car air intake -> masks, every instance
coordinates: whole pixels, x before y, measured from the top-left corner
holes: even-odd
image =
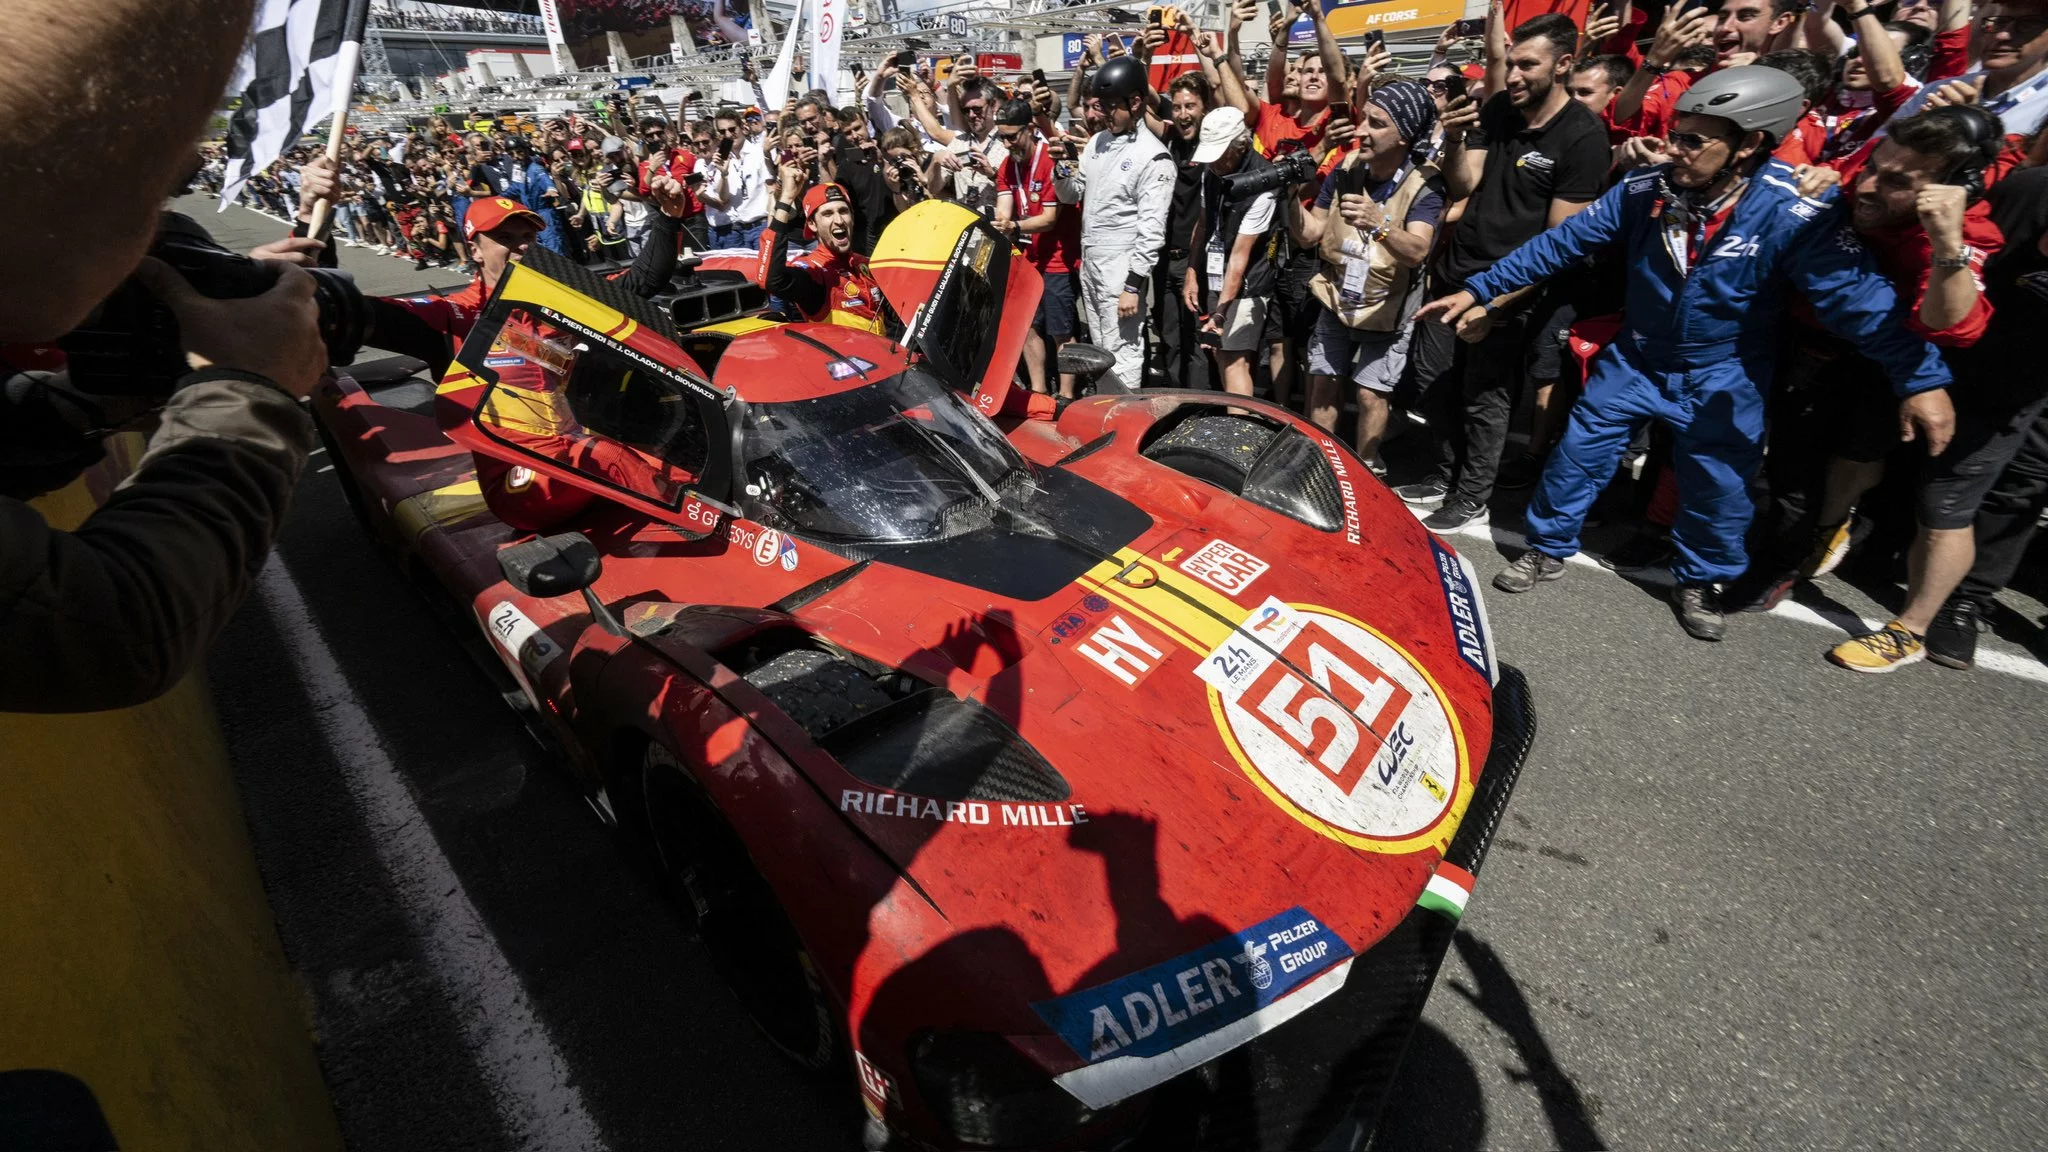
[[[935,799],[1028,802],[1060,802],[1071,794],[1069,783],[1004,721],[982,705],[934,688],[901,700],[827,733],[820,742],[852,776],[876,787]]]
[[[1143,446],[1143,456],[1320,530],[1337,531],[1342,525],[1343,508],[1338,481],[1319,447],[1295,428],[1283,427],[1249,416],[1197,411]]]

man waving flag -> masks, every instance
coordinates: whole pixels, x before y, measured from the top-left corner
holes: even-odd
[[[355,79],[368,8],[367,0],[260,0],[252,30],[228,90],[240,93],[241,105],[231,118],[226,142],[228,161],[221,193],[221,207],[231,203],[249,176],[266,168],[297,141],[308,124],[346,108]]]

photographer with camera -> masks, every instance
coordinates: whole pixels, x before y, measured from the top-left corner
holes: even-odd
[[[867,257],[854,250],[854,208],[841,185],[813,182],[809,166],[792,161],[780,168],[778,196],[762,239],[760,280],[768,292],[795,308],[805,320],[837,324],[875,332],[883,331],[882,293],[869,271]],[[799,231],[818,240],[815,248],[792,259],[788,253],[790,234]]]
[[[311,426],[298,407],[327,364],[313,274],[280,262],[258,263],[215,250],[243,271],[241,299],[214,299],[200,260],[163,246],[167,261],[146,257],[161,202],[191,165],[193,143],[224,85],[249,25],[252,3],[184,0],[118,5],[82,17],[72,5],[32,0],[12,7],[14,34],[0,48],[0,158],[0,212],[17,225],[0,256],[0,340],[43,346],[85,323],[97,304],[115,292],[170,342],[123,333],[115,352],[162,351],[162,373],[140,381],[15,372],[29,354],[9,348],[0,418],[0,711],[73,712],[116,708],[151,700],[177,683],[233,613],[265,560],[312,442]],[[137,398],[93,395],[109,384],[148,390],[148,403],[162,403],[148,450],[101,507],[74,532],[56,531],[24,500],[62,486],[99,459],[107,408]],[[108,90],[130,94],[125,110],[80,133],[74,119],[47,117],[48,107],[96,108]],[[122,179],[78,183],[57,172],[121,171]]]
[[[1224,390],[1237,395],[1253,395],[1251,355],[1259,347],[1274,281],[1266,236],[1274,224],[1278,188],[1285,186],[1285,173],[1253,150],[1253,135],[1240,108],[1228,105],[1205,114],[1193,160],[1205,168],[1190,246],[1193,256],[1184,276],[1183,303],[1201,318],[1197,341],[1214,349]]]
[[[908,127],[898,126],[883,132],[879,142],[882,160],[881,175],[891,194],[893,211],[901,213],[916,203],[928,198],[925,170],[920,165],[925,156],[916,133]]]
[[[1445,205],[1444,185],[1434,165],[1417,159],[1428,147],[1439,113],[1427,87],[1404,79],[1373,88],[1363,104],[1355,151],[1327,177],[1313,206],[1304,208],[1290,196],[1286,212],[1296,244],[1319,255],[1321,267],[1309,287],[1324,308],[1308,347],[1308,417],[1333,433],[1339,422],[1344,381],[1355,386],[1358,405],[1356,453],[1377,476],[1386,474],[1378,453],[1390,413],[1389,398],[1406,365],[1415,293]]]
[[[1106,127],[1089,138],[1077,161],[1054,184],[1061,205],[1087,204],[1082,219],[1081,310],[1093,342],[1115,358],[1114,368],[1101,378],[1100,388],[1135,392],[1141,385],[1145,345],[1145,308],[1151,272],[1158,262],[1176,181],[1176,166],[1167,146],[1142,126],[1148,84],[1144,64],[1126,55],[1109,61],[1091,78],[1088,101],[1090,116],[1100,116]]]

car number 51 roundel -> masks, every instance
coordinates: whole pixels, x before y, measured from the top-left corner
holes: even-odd
[[[1435,681],[1410,657],[1378,634],[1345,617],[1268,598],[1204,660],[1199,675],[1210,686],[1217,726],[1239,761],[1266,795],[1302,822],[1335,839],[1375,852],[1405,853],[1447,846],[1471,790],[1464,737]]]

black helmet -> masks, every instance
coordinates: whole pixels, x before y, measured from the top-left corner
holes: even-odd
[[[1698,80],[1679,99],[1676,111],[1729,119],[1742,131],[1763,131],[1773,144],[1783,140],[1805,113],[1806,92],[1800,81],[1785,72],[1758,64],[1727,69]]]
[[[1126,55],[1111,60],[1101,67],[1092,78],[1089,91],[1090,95],[1112,104],[1120,105],[1131,96],[1139,94],[1145,90],[1147,82],[1146,67],[1134,57]]]

